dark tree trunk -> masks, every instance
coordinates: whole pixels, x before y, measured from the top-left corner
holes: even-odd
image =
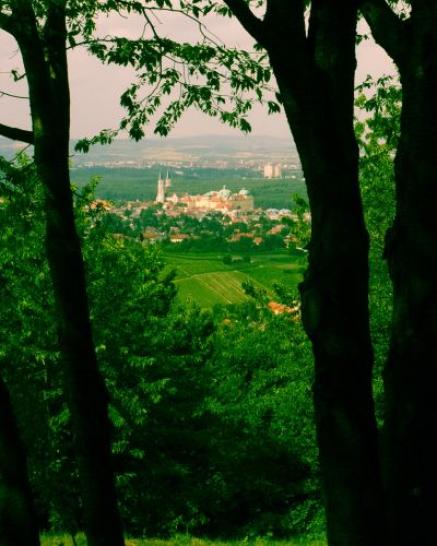
[[[317,191],[312,197],[313,228],[309,254],[309,266],[301,285],[302,313],[305,329],[312,342],[315,361],[314,400],[322,476],[325,495],[329,545],[386,545],[383,500],[378,455],[378,443],[372,394],[372,365],[373,359],[369,329],[367,292],[368,286],[368,236],[363,222],[357,175],[346,170],[330,174],[327,165],[323,178],[319,177],[315,182],[331,186],[331,204],[328,213],[326,206],[329,196]],[[310,175],[309,183],[314,182]]]
[[[268,0],[264,19],[257,18],[244,0],[224,0],[246,29],[267,50],[278,84],[286,115],[301,159],[307,186],[312,217],[312,232],[309,256],[309,267],[301,287],[303,323],[312,342],[315,361],[314,397],[321,467],[327,518],[329,546],[386,546],[386,528],[376,424],[372,394],[372,371],[373,357],[369,329],[368,296],[368,237],[364,221],[358,182],[358,152],[353,129],[353,114],[357,1],[311,0],[309,24],[305,22],[305,1]]]
[[[433,445],[437,438],[437,408],[436,404],[437,384],[437,284],[437,105],[436,101],[437,77],[437,40],[435,32],[437,17],[419,18],[412,18],[409,48],[400,64],[403,101],[401,120],[401,135],[395,165],[397,210],[393,227],[387,234],[386,251],[394,292],[394,306],[390,352],[385,372],[386,408],[384,465],[390,510],[390,525],[396,546],[436,545],[434,518],[437,505],[437,467]]]
[[[385,252],[393,285],[393,311],[390,349],[384,376],[386,399],[383,459],[391,540],[396,546],[433,545],[437,543],[433,521],[436,507],[437,469],[433,445],[437,438],[437,412],[435,402],[437,379],[437,215],[435,209],[437,201],[437,104],[435,95],[437,87],[437,2],[424,0],[411,0],[411,16],[404,22],[381,0],[363,0],[362,9],[376,40],[394,60],[400,71],[403,96],[400,139],[395,163],[396,213],[393,227],[387,232]]]
[[[69,150],[69,90],[66,51],[65,12],[61,2],[49,3],[47,21],[44,31],[38,33],[34,16],[27,2],[19,1],[16,10],[24,30],[18,37],[28,80],[35,149],[35,161],[39,177],[45,188],[47,221],[46,248],[58,311],[60,350],[64,374],[64,389],[71,415],[80,478],[85,528],[89,546],[121,546],[123,542],[122,528],[118,512],[110,446],[110,426],[107,393],[98,369],[89,315],[84,267],[80,243],[75,226],[68,160]]]
[[[352,3],[346,6],[328,0],[313,3],[309,33],[304,45],[294,44],[297,29],[289,29],[289,34],[294,34],[294,40],[284,39],[278,31],[267,47],[282,97],[284,107],[301,159],[308,191],[312,221],[312,233],[309,252],[309,266],[301,285],[302,311],[304,326],[313,346],[315,361],[314,397],[318,440],[330,546],[386,546],[386,529],[376,423],[372,393],[372,373],[373,357],[369,326],[368,297],[368,236],[365,225],[359,188],[358,165],[358,152],[353,129],[353,107],[355,60],[354,51],[356,10]],[[291,51],[298,47],[298,53],[290,60]]]
[[[37,518],[28,477],[26,455],[20,437],[7,387],[0,376],[0,546],[40,546]]]
[[[326,134],[325,148],[329,148],[327,156],[320,149],[320,143],[316,143],[317,155],[312,154],[313,146],[299,146],[311,205],[312,223],[308,270],[300,287],[304,328],[312,342],[315,361],[314,399],[319,449],[326,508],[329,546],[367,546],[386,545],[385,521],[377,433],[372,392],[372,370],[373,358],[369,327],[368,298],[368,235],[365,227],[358,182],[358,154],[352,135],[332,127],[320,127],[320,134]]]

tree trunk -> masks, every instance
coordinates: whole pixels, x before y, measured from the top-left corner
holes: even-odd
[[[330,546],[386,546],[386,528],[376,422],[372,392],[372,376],[373,354],[370,336],[368,302],[368,236],[365,225],[359,188],[358,165],[358,151],[353,129],[353,107],[355,62],[354,49],[356,10],[352,3],[340,7],[329,0],[313,6],[308,37],[291,62],[290,57],[291,47],[278,38],[279,44],[272,38],[269,55],[278,83],[285,111],[300,156],[307,185],[312,219],[312,232],[309,253],[309,266],[301,287],[303,325],[312,342],[315,361],[314,399],[320,460],[327,519],[328,539]]]
[[[436,509],[437,469],[433,444],[437,438],[437,408],[435,401],[437,390],[437,276],[437,185],[436,181],[437,165],[437,109],[435,93],[437,86],[437,40],[435,36],[435,26],[422,22],[410,44],[408,57],[400,65],[403,99],[400,140],[395,165],[397,208],[394,224],[386,239],[386,254],[393,283],[394,305],[390,351],[385,373],[386,411],[384,442],[384,466],[390,510],[390,526],[396,546],[436,545],[434,518]]]
[[[301,287],[303,325],[312,342],[315,361],[314,399],[318,440],[330,546],[355,546],[386,545],[385,517],[378,454],[378,443],[372,392],[372,370],[373,358],[369,327],[368,298],[368,237],[364,222],[358,183],[358,153],[350,138],[343,140],[331,130],[332,154],[325,159],[320,154],[317,167],[308,165],[308,151],[301,151],[302,162],[307,164],[306,177],[310,197],[312,218],[312,233],[309,251],[309,265]]]
[[[322,179],[308,181],[336,187],[335,191],[315,192],[312,198],[312,233],[309,255],[309,266],[301,285],[302,313],[305,330],[312,341],[315,363],[314,401],[322,477],[325,495],[329,545],[334,546],[386,545],[383,500],[378,455],[378,444],[372,392],[372,367],[373,359],[369,328],[368,303],[368,236],[364,225],[356,173],[344,171],[329,176],[329,166],[327,165]],[[331,193],[330,207],[325,207],[329,199],[327,194]]]
[[[85,273],[80,243],[75,226],[68,160],[69,152],[69,90],[66,51],[65,13],[61,2],[53,2],[48,14],[44,34],[38,33],[33,15],[25,6],[21,15],[27,26],[19,41],[28,80],[34,137],[35,159],[38,175],[45,188],[47,221],[46,248],[58,312],[59,339],[64,377],[64,390],[70,412],[78,462],[85,528],[89,546],[122,546],[124,541],[117,505],[110,444],[110,422],[108,416],[108,399],[105,386],[99,372],[92,335],[87,297]]]
[[[20,437],[7,387],[0,376],[0,546],[40,546],[37,518],[28,477],[26,455]]]
[[[59,140],[44,138],[44,142],[35,141],[35,159],[39,176],[46,186],[46,211],[47,217],[46,248],[58,311],[59,337],[64,377],[64,390],[71,415],[80,478],[84,517],[89,546],[123,545],[121,524],[118,513],[112,462],[110,433],[111,427],[108,415],[108,395],[99,371],[93,342],[86,291],[85,274],[79,239],[75,227],[68,169],[65,151],[59,150]],[[53,159],[53,153],[59,154],[58,159]]]

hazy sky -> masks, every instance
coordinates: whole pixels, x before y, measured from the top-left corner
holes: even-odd
[[[93,135],[103,128],[115,128],[123,112],[119,104],[119,96],[132,79],[132,73],[130,69],[111,66],[103,66],[85,51],[78,49],[69,54],[72,109],[71,133],[73,138]],[[358,48],[357,53],[358,66],[357,71],[357,81],[361,81],[369,74],[376,76],[394,71],[393,65],[383,51],[371,40],[364,40]],[[14,84],[8,75],[9,69],[20,67],[21,61],[16,45],[8,35],[0,31],[0,90],[25,95],[27,93],[25,83]],[[207,134],[237,134],[235,130],[226,127],[217,120],[193,110],[187,113],[172,132],[172,136],[187,136]],[[248,48],[253,42],[250,37],[235,20],[213,17],[208,20],[208,28],[228,44]],[[256,107],[249,118],[255,135],[289,136],[289,130],[282,113],[270,116],[260,107]],[[160,33],[176,40],[194,41],[197,35],[197,25],[174,14],[165,14],[156,25]],[[30,126],[29,114],[26,100],[13,99],[3,96],[0,100],[0,122],[25,128]],[[141,32],[143,24],[140,19],[113,18],[101,20],[99,27],[101,34],[121,34],[134,38]]]

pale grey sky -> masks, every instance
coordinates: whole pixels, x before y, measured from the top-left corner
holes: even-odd
[[[99,61],[82,49],[76,49],[69,54],[72,109],[71,133],[73,138],[93,135],[103,128],[116,128],[123,111],[119,105],[119,96],[133,78],[131,69],[109,66],[102,66]],[[394,67],[384,52],[370,39],[362,42],[357,48],[357,81],[361,81],[369,74],[376,76],[394,72]],[[4,32],[0,32],[0,90],[22,95],[27,93],[25,82],[13,83],[8,75],[9,69],[20,67],[21,61],[15,42]],[[216,119],[212,119],[197,111],[188,111],[171,134],[176,137],[209,134],[236,134],[236,130],[226,127]],[[210,17],[207,27],[229,45],[250,48],[253,42],[251,38],[241,27],[237,21],[218,17]],[[283,114],[268,116],[261,107],[255,107],[249,118],[255,135],[288,136],[289,130]],[[177,40],[194,41],[197,34],[197,25],[175,14],[164,14],[156,24],[159,32]],[[28,106],[26,100],[14,99],[3,96],[0,100],[0,122],[24,128],[30,127]],[[136,38],[141,32],[143,24],[141,20],[137,18],[127,20],[120,17],[100,20],[99,30],[103,34],[120,34]],[[363,26],[360,30],[365,31]]]

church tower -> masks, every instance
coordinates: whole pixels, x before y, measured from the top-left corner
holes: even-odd
[[[165,189],[166,189],[171,187],[171,178],[169,176],[168,170],[166,176],[165,181]]]
[[[165,201],[165,182],[162,178],[160,172],[159,178],[157,184],[157,193],[155,201],[155,203],[164,203]]]

